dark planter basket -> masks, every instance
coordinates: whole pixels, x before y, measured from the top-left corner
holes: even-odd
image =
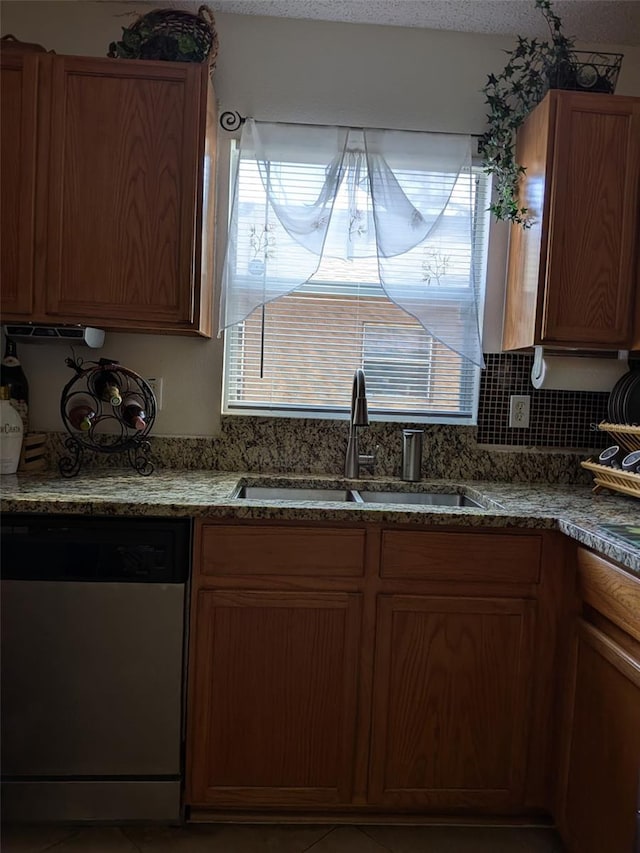
[[[218,41],[213,14],[209,8],[203,5],[199,9],[197,14],[173,9],[156,9],[140,17],[131,27],[123,28],[123,36],[121,42],[111,42],[107,56],[114,58],[159,60],[189,62],[207,62],[212,73],[214,69],[218,50]]]
[[[584,51],[572,51],[570,59],[561,62],[548,72],[549,88],[554,89],[572,90],[605,93],[610,94],[614,93],[623,57],[623,54],[605,53],[599,53]]]

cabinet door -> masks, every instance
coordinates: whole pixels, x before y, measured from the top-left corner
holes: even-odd
[[[188,757],[188,803],[252,807],[348,803],[351,799],[357,699],[358,655],[362,598],[359,594],[200,590],[197,600],[196,635],[190,670],[193,677]]]
[[[38,54],[3,51],[0,56],[1,61],[0,82],[0,180],[1,184],[0,203],[0,279],[2,283],[2,314],[22,313],[28,315],[32,312],[34,297],[35,182],[36,174],[36,153],[38,78]]]
[[[168,328],[188,330],[198,321],[195,309],[196,273],[195,257],[204,139],[206,69],[197,64],[145,62],[55,56],[52,66],[52,127],[50,143],[46,314],[59,321],[86,322],[113,328],[149,330]]]
[[[573,718],[569,750],[569,770],[564,819],[566,840],[571,853],[631,853],[636,835],[636,815],[640,766],[640,663],[599,630],[582,621],[580,625]]]
[[[640,150],[640,99],[612,97],[579,93],[561,93],[557,100],[549,224],[546,279],[541,334],[543,343],[628,347],[631,343],[635,294],[638,282],[638,261]]]
[[[531,683],[535,602],[524,600],[385,595],[379,597],[370,780],[370,800],[379,805],[412,809],[511,811],[521,806],[525,778],[529,688]]]

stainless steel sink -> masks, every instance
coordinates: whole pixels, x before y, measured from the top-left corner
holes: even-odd
[[[387,491],[376,491],[317,487],[263,486],[254,486],[242,485],[232,497],[242,499],[297,501],[308,502],[343,502],[437,506],[470,507],[482,507],[480,503],[463,494],[453,493]]]
[[[269,500],[270,499],[296,501],[327,501],[352,502],[356,500],[351,490],[343,489],[304,487],[247,486],[246,486],[242,486],[233,497],[237,498]]]
[[[365,503],[383,503],[463,507],[481,507],[481,504],[466,495],[455,493],[411,492],[377,491],[360,491],[356,493]]]

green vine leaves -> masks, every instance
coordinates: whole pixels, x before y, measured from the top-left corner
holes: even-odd
[[[533,223],[528,210],[519,199],[519,184],[526,167],[517,163],[515,151],[516,131],[528,114],[543,98],[559,67],[570,62],[574,40],[563,35],[561,19],[552,11],[550,0],[535,0],[535,7],[540,9],[550,29],[551,41],[517,37],[517,45],[514,50],[506,51],[508,60],[501,74],[489,74],[483,90],[488,108],[488,130],[480,137],[478,149],[486,172],[494,176],[494,199],[489,209],[495,217],[529,228]]]

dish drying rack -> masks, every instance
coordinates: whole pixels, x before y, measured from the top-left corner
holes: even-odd
[[[591,471],[594,477],[594,484],[593,492],[597,494],[604,488],[640,499],[640,474],[624,471],[589,460],[581,463],[582,467]],[[640,450],[640,426],[635,426],[602,422],[598,428],[610,434],[617,444],[629,451]]]

